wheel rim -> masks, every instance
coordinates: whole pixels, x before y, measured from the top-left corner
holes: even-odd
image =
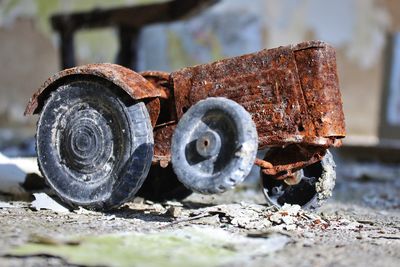
[[[60,152],[61,160],[64,160],[66,165],[79,172],[88,175],[101,171],[105,171],[104,176],[105,176],[110,172],[103,170],[104,166],[108,163],[112,164],[111,159],[112,153],[114,149],[113,145],[105,142],[106,139],[113,139],[114,134],[112,129],[105,121],[105,119],[97,110],[88,108],[89,109],[82,110],[82,104],[78,102],[65,116],[66,118],[73,117],[67,123],[63,131],[58,131],[59,136],[58,140],[64,145],[60,146]],[[86,176],[86,180],[92,180],[90,176]]]
[[[295,204],[302,206],[304,208],[315,208],[320,205],[320,201],[325,200],[325,198],[330,196],[333,189],[336,176],[334,171],[335,165],[332,156],[328,150],[323,159],[296,172],[294,175],[298,176],[298,184],[290,184],[282,180],[275,180],[273,176],[267,175],[261,172],[262,189],[268,203],[275,206],[280,207],[286,203],[294,205]],[[326,189],[330,191],[326,197],[322,197],[321,194],[321,185],[327,182],[330,188]]]
[[[59,115],[58,120],[59,127],[57,127],[55,142],[60,160],[69,177],[79,182],[90,183],[98,183],[107,179],[113,169],[118,168],[115,158],[120,158],[122,152],[120,147],[125,147],[127,142],[129,142],[128,138],[124,138],[122,133],[128,126],[118,120],[120,114],[110,106],[111,104],[104,102],[100,104],[92,99],[84,98],[77,98],[70,106],[67,110]],[[114,144],[120,144],[120,146],[114,146]],[[113,142],[108,142],[108,140],[113,140]]]
[[[47,181],[60,197],[72,206],[79,205],[91,208],[108,208],[118,205],[133,195],[140,187],[150,168],[153,144],[150,120],[143,103],[136,104],[128,108],[109,88],[111,84],[89,80],[72,82],[58,88],[45,105],[38,123],[37,140],[37,149],[39,166]],[[139,110],[147,113],[133,119],[131,113],[140,105]]]
[[[256,129],[251,117],[243,107],[231,100],[224,98],[209,98],[199,102],[188,110],[179,122],[172,139],[172,163],[179,180],[187,187],[192,190],[203,193],[219,193],[233,187],[242,181],[249,173],[254,162],[257,150],[258,142]]]
[[[207,178],[210,176],[217,176],[222,169],[230,162],[239,142],[238,137],[239,139],[238,133],[233,121],[228,116],[224,116],[221,111],[216,109],[206,113],[198,124],[193,128],[189,139],[185,145],[185,158],[192,172],[198,172],[199,175]]]

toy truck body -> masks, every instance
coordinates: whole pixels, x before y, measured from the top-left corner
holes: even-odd
[[[163,188],[153,191],[154,187],[172,187],[171,191],[179,186],[167,177],[175,175],[170,167],[171,156],[175,172],[186,187],[204,193],[215,193],[223,191],[243,180],[254,163],[261,167],[265,192],[268,202],[277,205],[289,202],[293,204],[310,205],[311,200],[322,199],[322,189],[314,189],[322,181],[306,179],[308,167],[315,169],[318,163],[320,167],[319,174],[312,173],[308,176],[323,176],[327,169],[326,150],[332,146],[340,146],[345,134],[344,117],[337,73],[334,48],[318,40],[294,45],[286,46],[186,68],[171,73],[159,72],[143,72],[139,74],[120,66],[112,64],[92,64],[64,70],[50,78],[31,99],[24,114],[41,113],[38,126],[38,154],[39,164],[48,182],[62,198],[72,205],[80,205],[96,208],[107,208],[119,205],[135,195],[147,176],[159,176],[156,183],[143,185],[155,195]],[[140,103],[147,105],[138,112],[147,114],[127,119],[127,123],[134,122],[132,127],[147,129],[146,131],[135,131],[129,136],[121,136],[113,131],[112,122],[104,122],[109,126],[99,126],[89,120],[101,120],[112,106],[99,109],[94,102],[105,87],[127,107]],[[91,187],[98,174],[108,168],[87,168],[87,164],[94,165],[109,165],[117,171],[108,171],[112,181],[106,182],[108,189],[100,193],[92,188],[85,198],[69,194],[68,183],[53,182],[60,176],[85,192],[85,187]],[[118,140],[133,139],[142,134],[147,136],[143,142],[147,148],[140,160],[146,162],[138,165],[130,159],[136,152],[128,152],[119,159],[125,164],[108,164],[110,156],[118,159]],[[242,159],[239,152],[224,148],[231,146],[244,147],[248,139],[256,140],[256,146],[247,158]],[[250,123],[248,133],[241,133],[235,116],[241,117],[244,124]],[[311,183],[313,197],[297,196]],[[257,159],[254,152],[258,149],[269,149],[264,159]],[[235,178],[230,174],[239,171],[230,165],[241,166],[242,173]],[[109,115],[113,119],[133,113],[130,109],[122,114]],[[111,147],[97,147],[99,142],[111,142]],[[205,117],[218,121],[218,123],[205,123]],[[47,165],[60,165],[54,173]],[[68,103],[71,92],[80,92]],[[255,126],[256,136],[250,134],[251,126]],[[188,144],[194,142],[196,146],[191,152]],[[70,119],[76,121],[76,125],[67,126]],[[245,109],[238,115],[231,115],[239,109]],[[51,162],[47,161],[50,152],[54,158]],[[89,177],[89,181],[80,181],[82,176]],[[60,111],[53,108],[66,104]],[[43,134],[54,129],[54,135]],[[237,107],[229,101],[234,101],[242,107]],[[217,107],[221,101],[221,107],[227,105],[227,109]],[[105,157],[98,161],[99,153]],[[198,123],[192,119],[198,115]],[[76,109],[76,114],[67,112]],[[232,177],[229,182],[223,177]],[[211,98],[209,104],[203,101]],[[106,176],[98,181],[108,180]],[[180,166],[182,161],[189,164]],[[181,146],[183,152],[178,156]],[[203,179],[208,182],[196,182]]]

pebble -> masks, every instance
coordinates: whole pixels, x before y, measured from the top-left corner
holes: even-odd
[[[174,206],[170,206],[167,211],[168,211],[168,212],[171,216],[176,218],[181,216],[182,214],[182,208],[180,207]]]
[[[284,229],[288,231],[293,231],[297,229],[295,228],[297,228],[295,224],[289,224],[285,226]]]
[[[276,222],[274,223],[280,224],[282,221],[282,215],[280,213],[277,213],[273,214],[273,215],[269,217],[269,220],[272,222]]]
[[[298,214],[301,209],[302,208],[298,205],[294,205],[286,204],[286,203],[282,206],[281,211],[285,211],[289,214],[287,215],[298,215]]]
[[[297,219],[291,216],[284,216],[280,219],[284,222],[283,223],[290,225],[290,224],[294,224]]]

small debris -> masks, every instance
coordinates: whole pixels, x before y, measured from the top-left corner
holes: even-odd
[[[109,221],[117,219],[116,218],[116,216],[114,215],[109,215],[111,216],[106,216],[106,220]]]
[[[157,213],[161,214],[166,212],[167,211],[166,208],[164,208],[161,204],[157,203],[152,205],[152,209]]]
[[[281,208],[281,212],[287,212],[288,215],[292,215],[294,216],[298,215],[298,214],[301,209],[302,208],[298,205],[292,205],[285,203]]]
[[[182,210],[182,216],[192,217],[200,215],[206,217],[218,215],[219,221],[217,222],[213,221],[214,225],[219,224],[230,225],[249,230],[257,230],[264,231],[265,229],[272,228],[278,230],[282,230],[293,231],[299,228],[320,227],[324,229],[330,225],[318,215],[302,210],[300,206],[285,204],[281,210],[252,203],[247,203],[243,202],[239,204],[225,204],[208,207],[192,210]],[[202,214],[209,214],[209,216],[205,216]]]
[[[0,201],[0,209],[7,208],[14,208],[15,206],[7,202],[4,202]]]
[[[174,221],[165,225],[163,225],[160,227],[158,228],[161,229],[168,228],[168,227],[181,223],[197,220],[201,218],[213,216],[212,215],[208,213],[204,213],[191,217],[182,219]]]
[[[96,215],[101,214],[99,212],[88,210],[80,206],[79,205],[78,209],[73,210],[74,213],[79,214],[94,215]]]
[[[70,212],[69,209],[63,206],[47,195],[48,194],[42,193],[36,193],[32,195],[34,195],[35,199],[31,204],[31,208],[38,211],[43,209],[46,210],[50,210],[54,211],[58,213],[66,213]]]
[[[217,215],[212,216],[208,216],[197,219],[199,220],[194,221],[195,224],[200,225],[218,226],[222,225],[221,224],[218,213]]]
[[[180,207],[174,206],[170,206],[167,211],[171,216],[176,218],[181,216],[182,214],[182,208]]]
[[[145,202],[144,198],[140,197],[135,197],[133,201],[132,202],[136,204],[143,204]]]
[[[276,214],[272,214],[269,218],[270,221],[274,223],[279,224],[282,222],[282,215],[279,213],[274,213]]]
[[[163,204],[166,206],[172,206],[179,207],[183,207],[183,204],[181,202],[175,201],[167,201]]]

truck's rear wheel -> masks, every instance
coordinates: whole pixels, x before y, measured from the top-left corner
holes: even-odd
[[[82,78],[67,82],[59,86],[49,97],[40,116],[37,127],[37,150],[39,166],[48,183],[62,200],[72,206],[80,206],[93,209],[108,209],[119,205],[133,197],[142,184],[149,170],[153,153],[153,140],[151,123],[145,106],[142,102],[129,104],[114,92],[113,84],[104,80]]]
[[[299,205],[303,208],[313,209],[317,208],[327,199],[331,197],[333,189],[335,185],[336,176],[335,167],[336,167],[331,153],[328,150],[322,160],[308,166],[293,174],[297,176],[298,184],[289,184],[284,180],[276,180],[273,176],[265,174],[261,171],[261,178],[262,188],[268,204],[279,207],[284,205],[285,203],[294,205],[295,204]]]

